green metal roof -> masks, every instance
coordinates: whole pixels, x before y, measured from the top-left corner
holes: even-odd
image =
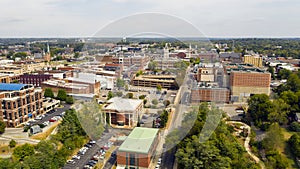
[[[148,153],[159,130],[157,129],[151,128],[147,128],[137,127],[133,129],[133,130],[127,138],[119,148],[119,151],[125,152],[129,152],[146,154]]]

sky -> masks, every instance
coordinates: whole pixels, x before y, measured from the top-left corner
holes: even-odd
[[[93,37],[98,31],[106,28],[110,25],[129,16],[145,13],[159,13],[172,16],[177,17],[194,26],[206,37],[300,37],[300,0],[200,0],[0,0],[0,37],[4,38],[17,37]],[[164,25],[162,20],[146,19],[144,20],[156,25]],[[186,25],[176,27],[177,30],[185,31]],[[129,22],[130,26],[139,26],[139,24],[134,25],[134,22]],[[127,29],[132,27],[125,25]]]

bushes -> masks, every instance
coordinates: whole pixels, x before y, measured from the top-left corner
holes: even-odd
[[[298,122],[294,122],[289,126],[289,130],[295,132],[300,132],[300,124]]]

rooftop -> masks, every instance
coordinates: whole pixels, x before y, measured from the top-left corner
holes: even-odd
[[[14,91],[21,90],[25,87],[27,87],[31,85],[21,84],[12,84],[4,83],[0,83],[0,91]]]
[[[103,109],[106,110],[117,110],[118,112],[131,111],[135,111],[138,106],[142,103],[143,103],[143,100],[132,99],[128,99],[117,97],[115,97],[108,100],[108,104],[110,104]]]
[[[146,154],[148,153],[159,130],[157,129],[152,128],[148,128],[136,127],[130,134],[127,138],[119,148],[119,151],[129,152],[133,152]]]

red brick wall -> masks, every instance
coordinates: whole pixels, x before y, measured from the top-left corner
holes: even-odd
[[[251,87],[270,87],[271,77],[270,73],[264,73],[238,72],[232,72],[230,76],[230,85],[233,86]]]

